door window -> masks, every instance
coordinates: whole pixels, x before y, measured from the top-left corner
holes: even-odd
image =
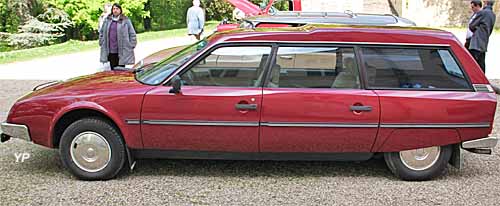
[[[280,47],[278,51],[276,61],[272,67],[270,79],[267,87],[292,88],[360,88],[359,74],[353,48],[325,47]]]
[[[367,72],[368,86],[372,88],[405,88],[429,90],[450,89],[469,89],[470,87],[461,69],[451,54],[449,50],[443,49],[411,48],[384,48],[370,47],[368,48],[362,48],[362,55]]]
[[[259,87],[267,60],[271,52],[271,47],[223,47],[215,50],[208,56],[187,71],[181,75],[184,85],[201,86],[213,86],[236,87]]]

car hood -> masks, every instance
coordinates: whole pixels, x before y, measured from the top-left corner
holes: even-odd
[[[258,15],[262,13],[261,9],[256,5],[247,0],[225,0],[228,2],[245,13],[248,16],[253,16]]]
[[[98,91],[121,90],[139,88],[145,87],[146,86],[135,80],[133,72],[129,71],[106,71],[74,78],[45,87],[34,91],[20,99],[21,100],[33,97],[47,96],[76,95],[95,93]]]
[[[179,46],[161,50],[146,57],[142,60],[141,59],[141,63],[136,64],[133,68],[136,69],[141,66],[146,65],[153,64],[163,60],[171,56],[185,48],[190,45],[182,45],[184,46]]]

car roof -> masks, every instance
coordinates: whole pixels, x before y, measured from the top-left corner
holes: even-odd
[[[354,13],[349,11],[343,12],[300,12],[291,11],[287,12],[277,12],[270,14],[255,16],[246,18],[246,20],[254,23],[255,25],[261,23],[280,23],[296,25],[300,26],[311,23],[320,24],[333,24],[360,25],[387,26],[417,26],[414,22],[410,20],[389,14],[372,14]]]
[[[449,45],[458,41],[456,37],[451,33],[443,30],[423,27],[389,26],[355,25],[329,24],[309,24],[299,27],[275,28],[236,29],[222,32],[218,32],[208,38],[210,43],[231,42],[252,42],[256,41],[261,42],[311,42],[352,43],[375,44],[379,43],[386,44],[431,44],[444,46]]]

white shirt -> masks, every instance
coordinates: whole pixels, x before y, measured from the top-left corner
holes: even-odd
[[[468,26],[467,29],[466,39],[470,39],[473,35],[473,33]],[[474,13],[471,17],[469,21],[469,26],[470,24],[474,19],[476,15],[476,13]]]

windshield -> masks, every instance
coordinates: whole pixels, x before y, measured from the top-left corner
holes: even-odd
[[[154,65],[146,65],[143,67],[138,69],[136,73],[136,79],[142,83],[150,85],[157,85],[164,81],[171,74],[178,68],[185,63],[194,55],[199,51],[206,47],[207,43],[206,38],[194,44],[189,46],[164,60],[159,62]]]

